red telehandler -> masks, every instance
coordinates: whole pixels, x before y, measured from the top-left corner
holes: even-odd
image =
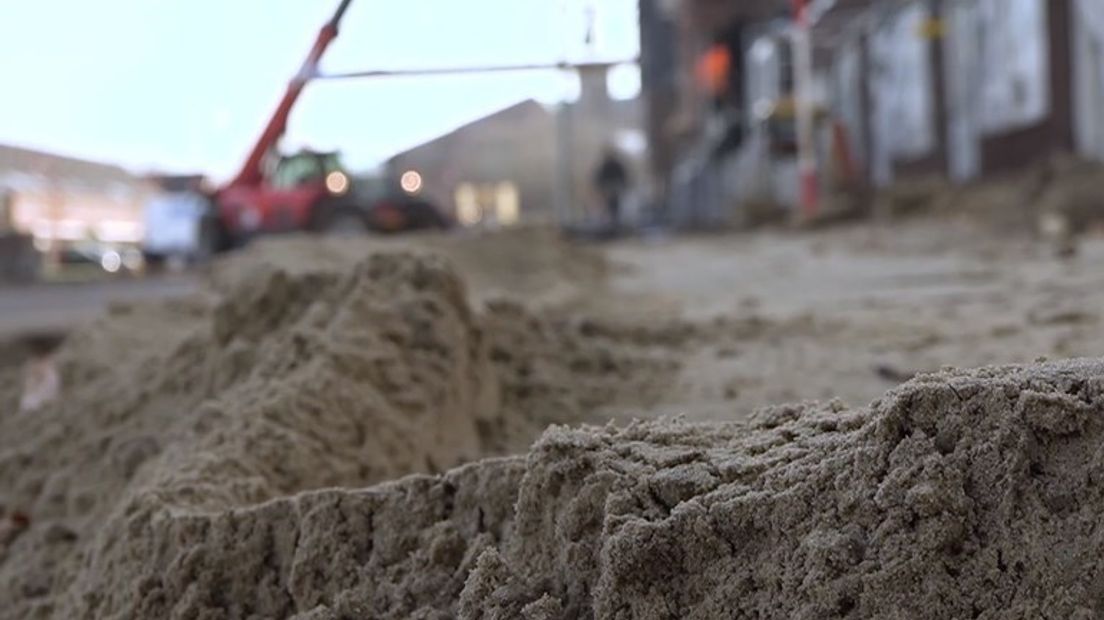
[[[277,145],[286,130],[290,113],[307,83],[316,75],[321,58],[338,34],[338,27],[352,0],[341,0],[335,14],[322,28],[300,71],[291,81],[280,103],[236,176],[213,194],[210,208],[200,224],[201,253],[210,254],[240,246],[253,237],[262,234],[297,231],[343,234],[373,232],[388,233],[450,227],[449,221],[433,204],[399,192],[383,197],[359,196],[352,178],[342,167],[337,154],[305,151],[290,156],[277,153]]]

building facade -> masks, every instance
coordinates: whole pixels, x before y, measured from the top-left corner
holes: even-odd
[[[1020,170],[1064,153],[1104,160],[1104,4],[1096,0],[812,0],[814,58],[813,105],[823,116],[816,135],[821,187],[830,191],[842,168],[854,168],[866,186],[877,188],[916,178],[937,178],[959,183]],[[781,133],[771,114],[793,101],[792,8],[790,1],[642,0],[641,19],[666,19],[675,42],[647,38],[661,29],[641,26],[645,60],[654,46],[662,54],[677,54],[675,75],[644,82],[648,110],[671,111],[665,128],[657,121],[648,127],[662,159],[652,161],[657,173],[667,180],[672,219],[737,224],[746,221],[747,205],[767,200],[792,209],[797,200],[798,177],[794,157],[778,147]],[[701,67],[719,45],[730,55],[728,87],[719,97],[701,77]]]
[[[933,175],[960,181],[1020,169],[1057,153],[1078,153],[1076,90],[1091,85],[1080,83],[1076,65],[1085,58],[1075,50],[1077,38],[1087,34],[1076,15],[1084,8],[1073,0],[918,0],[890,5],[873,4],[859,15],[852,15],[825,54],[824,71],[834,83],[851,85],[831,92],[827,102],[835,114],[854,119],[870,118],[868,125],[854,127],[856,135],[865,135],[863,154],[872,183],[882,186],[910,176]],[[849,75],[845,75],[848,49],[865,59]],[[851,88],[866,92],[866,97],[847,99],[843,95]]]
[[[580,93],[576,102],[552,107],[533,100],[524,101],[477,120],[436,139],[394,156],[387,163],[388,178],[419,180],[409,186],[463,224],[488,226],[511,225],[522,221],[571,223],[581,221],[596,209],[598,200],[590,180],[606,146],[616,147],[637,178],[644,177],[640,102],[611,100],[607,87],[608,64],[578,66]]]
[[[115,166],[18,147],[0,145],[0,193],[5,226],[14,232],[32,235],[38,248],[42,250],[69,243],[91,240],[111,244],[136,244],[141,241],[143,233],[143,206],[157,188],[146,179]]]

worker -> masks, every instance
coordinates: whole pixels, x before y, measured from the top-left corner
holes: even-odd
[[[615,232],[619,229],[620,224],[622,201],[630,182],[629,174],[616,149],[608,145],[604,150],[602,158],[595,172],[594,183],[599,194],[602,198],[611,230]]]

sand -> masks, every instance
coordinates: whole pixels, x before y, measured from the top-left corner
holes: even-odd
[[[128,535],[94,550],[78,582],[85,594],[60,617],[531,618],[683,618],[762,617],[811,618],[1096,617],[1100,593],[1098,525],[1104,503],[1091,481],[1104,473],[1100,452],[1104,363],[1085,361],[923,376],[866,409],[791,406],[764,410],[749,424],[642,423],[623,428],[558,428],[548,431],[525,458],[484,461],[435,477],[417,476],[363,490],[321,490],[238,510],[131,516]]]
[[[513,536],[468,579],[462,606],[469,617],[514,617],[546,595],[556,600],[556,617],[649,618],[781,617],[790,618],[1096,617],[1100,610],[1100,489],[1092,482],[1101,475],[1100,440],[1104,364],[1096,360],[939,374],[918,378],[865,409],[781,407],[761,412],[748,428],[737,425],[653,423],[623,429],[557,430],[547,433],[530,454],[520,488]]]
[[[516,303],[498,301],[473,309],[465,285],[445,258],[401,249],[390,249],[339,265],[287,268],[262,261],[219,267],[239,278],[231,287],[215,276],[209,289],[190,297],[149,304],[117,304],[105,318],[73,334],[55,357],[63,389],[57,401],[34,412],[0,416],[0,599],[16,603],[0,609],[0,617],[162,617],[129,607],[136,575],[119,564],[162,548],[176,520],[228,513],[313,489],[363,487],[415,473],[437,474],[484,457],[523,452],[548,425],[594,420],[608,402],[645,407],[661,390],[679,364],[649,342],[646,334],[581,335],[590,326],[538,317]],[[4,402],[14,400],[9,380]]]
[[[463,276],[471,301],[478,305],[486,300],[506,296],[524,301],[527,306],[542,309],[572,308],[602,283],[609,269],[608,263],[597,249],[565,242],[555,230],[547,227],[524,227],[502,231],[488,231],[483,234],[436,235],[432,234],[374,238],[369,243],[353,238],[320,238],[307,235],[295,235],[261,240],[229,260],[217,262],[211,270],[210,278],[214,288],[221,291],[233,291],[258,267],[276,267],[294,274],[322,269],[341,270],[373,253],[403,251],[429,252],[445,259]]]
[[[1044,240],[1060,255],[1075,254],[1078,237],[1087,232],[1104,227],[1104,202],[1099,191],[1104,175],[1104,166],[1101,162],[1057,154],[1015,174],[999,175],[957,186],[939,178],[925,178],[897,183],[877,192],[871,208],[875,216],[886,219],[915,215],[939,214],[941,218],[971,221],[1002,234],[1030,235]]]
[[[1077,334],[1090,347],[1097,318],[1088,298],[1061,295],[1088,284],[1087,271],[1056,279],[1049,263],[1018,262],[1035,274],[1015,282],[1023,304],[952,278],[950,292],[892,288],[895,307],[878,306],[856,279],[828,295],[823,274],[840,272],[881,283],[886,274],[930,277],[878,258],[871,272],[805,240],[824,272],[792,266],[785,239],[772,239],[766,255],[695,245],[696,280],[675,269],[680,248],[627,248],[602,255],[527,230],[517,238],[405,241],[371,247],[336,242],[313,246],[303,238],[261,245],[214,267],[200,293],[163,302],[117,304],[105,318],[74,333],[56,355],[62,394],[32,414],[7,413],[18,397],[10,364],[0,372],[0,601],[0,618],[529,618],[674,618],[1097,617],[1101,591],[1097,524],[1104,515],[1099,479],[1104,363],[1092,360],[924,373],[945,354],[968,360],[1027,356]],[[788,277],[753,288],[762,298],[750,299],[740,279],[754,276],[763,259]],[[601,281],[635,261],[650,269],[604,286]],[[753,407],[786,396],[823,398],[818,403]],[[1006,321],[1023,319],[1003,337],[982,320]],[[866,407],[861,399],[920,372]],[[929,250],[897,243],[895,253],[927,255]],[[856,236],[819,239],[856,248]],[[536,249],[511,268],[516,248]],[[885,359],[916,365],[877,368]]]

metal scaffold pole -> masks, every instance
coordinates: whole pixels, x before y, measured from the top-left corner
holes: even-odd
[[[557,223],[562,227],[574,223],[575,200],[574,191],[574,177],[572,169],[572,113],[571,104],[563,102],[558,105],[555,119],[556,125],[555,156],[556,169],[555,173],[556,183],[555,202]]]
[[[816,217],[819,207],[819,189],[815,138],[813,90],[813,67],[809,0],[793,0],[794,26],[792,32],[794,67],[795,102],[798,139],[798,169],[800,188],[800,205],[802,218],[808,220]]]

